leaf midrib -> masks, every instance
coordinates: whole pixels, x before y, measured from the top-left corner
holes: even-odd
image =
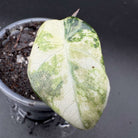
[[[74,98],[75,101],[73,102],[76,102],[77,107],[80,121],[81,121],[81,122],[83,126],[82,120],[80,114],[81,114],[80,111],[78,103],[76,98],[77,94],[76,96],[76,91],[75,82],[71,73],[71,66],[69,61],[70,57],[69,50],[69,44],[64,38],[64,49],[65,53],[66,61],[68,68],[68,74],[71,80],[72,88],[73,88]]]

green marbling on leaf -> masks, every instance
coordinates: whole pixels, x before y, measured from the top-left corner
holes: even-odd
[[[31,84],[35,92],[40,96],[42,100],[46,103],[56,112],[66,120],[76,127],[82,129],[88,129],[94,127],[96,123],[99,119],[106,105],[110,89],[109,82],[108,78],[105,71],[104,63],[99,39],[97,34],[93,28],[89,25],[83,21],[78,18],[74,17],[68,17],[62,20],[49,20],[44,23],[40,28],[37,34],[31,53],[29,60],[28,69],[28,76]]]

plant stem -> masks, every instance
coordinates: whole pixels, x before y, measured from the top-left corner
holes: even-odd
[[[80,10],[80,8],[76,10],[72,15],[74,17],[76,17],[78,14]]]

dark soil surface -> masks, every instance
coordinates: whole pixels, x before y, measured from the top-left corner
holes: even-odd
[[[33,91],[29,82],[29,80],[27,74],[28,57],[29,57],[32,47],[36,34],[36,33],[42,22],[38,23],[32,23],[26,24],[22,26],[17,26],[15,33],[11,33],[10,30],[6,30],[6,32],[4,36],[0,41],[0,79],[10,88],[15,92],[27,98],[35,100],[39,100],[39,99],[35,93]]]

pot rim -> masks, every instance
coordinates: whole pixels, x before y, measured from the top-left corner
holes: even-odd
[[[23,96],[16,93],[12,90],[6,85],[3,83],[1,79],[0,80],[0,91],[2,92],[11,99],[15,101],[15,102],[19,102],[19,103],[24,105],[27,106],[31,107],[35,107],[39,109],[50,109],[50,107],[45,104],[45,103],[41,101],[33,100],[23,97]],[[7,29],[11,30],[12,28],[22,25],[26,23],[35,22],[39,22],[49,20],[49,18],[45,18],[37,17],[35,18],[29,18],[20,20],[8,25],[9,26],[4,27],[1,31],[0,29],[0,38],[2,38],[6,30]]]

